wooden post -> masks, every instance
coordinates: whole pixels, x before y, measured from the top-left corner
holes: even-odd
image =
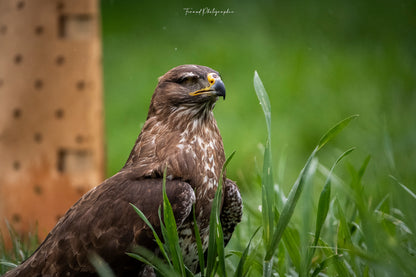
[[[37,228],[40,238],[44,237],[72,204],[91,188],[101,183],[104,178],[103,108],[102,97],[100,28],[98,0],[0,0],[0,216],[2,233],[6,236],[5,219],[19,232],[24,233]]]

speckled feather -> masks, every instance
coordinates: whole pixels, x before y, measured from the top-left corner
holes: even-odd
[[[134,203],[147,217],[156,229],[160,232],[158,209],[162,202],[161,186],[164,169],[167,168],[167,193],[173,209],[178,228],[180,243],[186,264],[194,273],[198,267],[198,258],[193,228],[192,205],[195,204],[197,221],[205,250],[208,244],[209,216],[213,200],[218,184],[225,158],[222,140],[212,111],[218,96],[212,95],[189,96],[189,93],[208,85],[207,76],[210,73],[220,74],[208,67],[192,65],[184,65],[172,69],[160,78],[152,98],[147,119],[124,167],[115,175],[83,196],[62,218],[31,257],[14,270],[9,272],[4,276],[97,276],[89,260],[89,255],[94,252],[101,256],[109,265],[117,276],[148,276],[153,270],[124,254],[138,244],[158,253],[152,233],[128,203]],[[226,178],[224,172],[223,177],[224,190],[221,217],[224,234],[225,244],[229,241],[236,225],[240,222],[242,214],[242,200],[237,187],[234,182]]]

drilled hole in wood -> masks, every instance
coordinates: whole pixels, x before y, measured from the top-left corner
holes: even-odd
[[[57,5],[57,9],[58,11],[62,11],[63,10],[65,6],[64,3],[60,2],[58,2]]]
[[[75,138],[76,143],[80,144],[84,142],[84,137],[81,135],[77,135]]]
[[[85,89],[85,81],[81,80],[77,82],[76,86],[79,91],[81,91]]]
[[[38,184],[34,186],[33,189],[35,194],[37,195],[41,195],[43,192],[43,188],[39,185]]]
[[[62,39],[81,39],[79,40],[89,39],[95,34],[94,21],[93,15],[87,14],[73,14],[69,15],[67,14],[62,14],[58,20],[58,37]]]
[[[20,64],[22,62],[23,58],[21,54],[16,54],[14,58],[15,65],[16,64]]]
[[[13,117],[16,119],[20,118],[22,114],[22,112],[19,108],[15,108],[13,111]]]
[[[40,26],[36,26],[35,29],[35,33],[36,35],[40,35],[44,33],[44,27],[39,25]]]
[[[56,57],[55,61],[58,66],[63,65],[65,62],[65,57],[61,55],[60,55]]]
[[[7,26],[6,25],[2,25],[0,28],[0,34],[5,35],[7,32]]]
[[[55,117],[58,119],[62,119],[64,116],[64,110],[62,109],[57,109],[55,112]]]
[[[35,133],[34,136],[34,141],[37,143],[41,143],[43,139],[43,137],[41,133]]]
[[[92,169],[94,163],[92,157],[91,152],[86,149],[67,149],[59,149],[57,153],[57,168],[58,172],[62,173],[73,174],[79,174],[83,172],[87,172]]]
[[[17,223],[21,221],[21,215],[17,213],[16,213],[12,215],[12,221],[15,223]]]
[[[14,161],[13,164],[13,169],[17,171],[18,170],[21,168],[21,165],[19,161]]]
[[[24,8],[25,4],[25,2],[24,1],[20,1],[18,2],[17,3],[17,8],[18,10],[22,10]]]
[[[65,158],[67,154],[67,151],[63,149],[59,149],[57,155],[57,170],[61,173],[63,173],[65,170]]]
[[[34,85],[35,89],[39,90],[43,88],[43,81],[40,79],[36,79]]]

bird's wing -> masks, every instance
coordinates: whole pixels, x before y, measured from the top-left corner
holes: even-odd
[[[134,174],[126,172],[120,172],[107,180],[102,184],[86,194],[65,214],[34,254],[16,270],[22,271],[22,275],[15,276],[26,276],[47,275],[53,272],[61,272],[64,276],[65,272],[95,272],[89,261],[89,255],[94,252],[103,258],[115,272],[128,272],[131,267],[131,272],[135,272],[141,265],[136,261],[126,255],[134,245],[141,245],[152,249],[156,247],[152,233],[143,221],[135,212],[129,203],[133,204],[143,212],[156,230],[160,230],[160,223],[157,211],[162,204],[162,179],[134,179]],[[189,215],[195,202],[195,193],[188,183],[177,180],[166,181],[166,192],[171,203],[177,224],[179,227]]]
[[[220,217],[222,228],[223,228],[224,242],[225,246],[228,243],[237,224],[241,221],[242,215],[242,209],[243,205],[241,196],[238,188],[236,184],[231,179],[226,179],[224,183],[224,188],[223,192],[224,196],[223,204]]]

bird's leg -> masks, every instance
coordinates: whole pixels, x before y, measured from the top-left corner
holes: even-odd
[[[226,179],[224,183],[224,188],[223,192],[224,196],[223,204],[220,217],[221,222],[224,236],[224,245],[227,245],[237,224],[241,221],[242,215],[242,206],[243,208],[242,199],[239,190],[236,184],[230,179]]]

